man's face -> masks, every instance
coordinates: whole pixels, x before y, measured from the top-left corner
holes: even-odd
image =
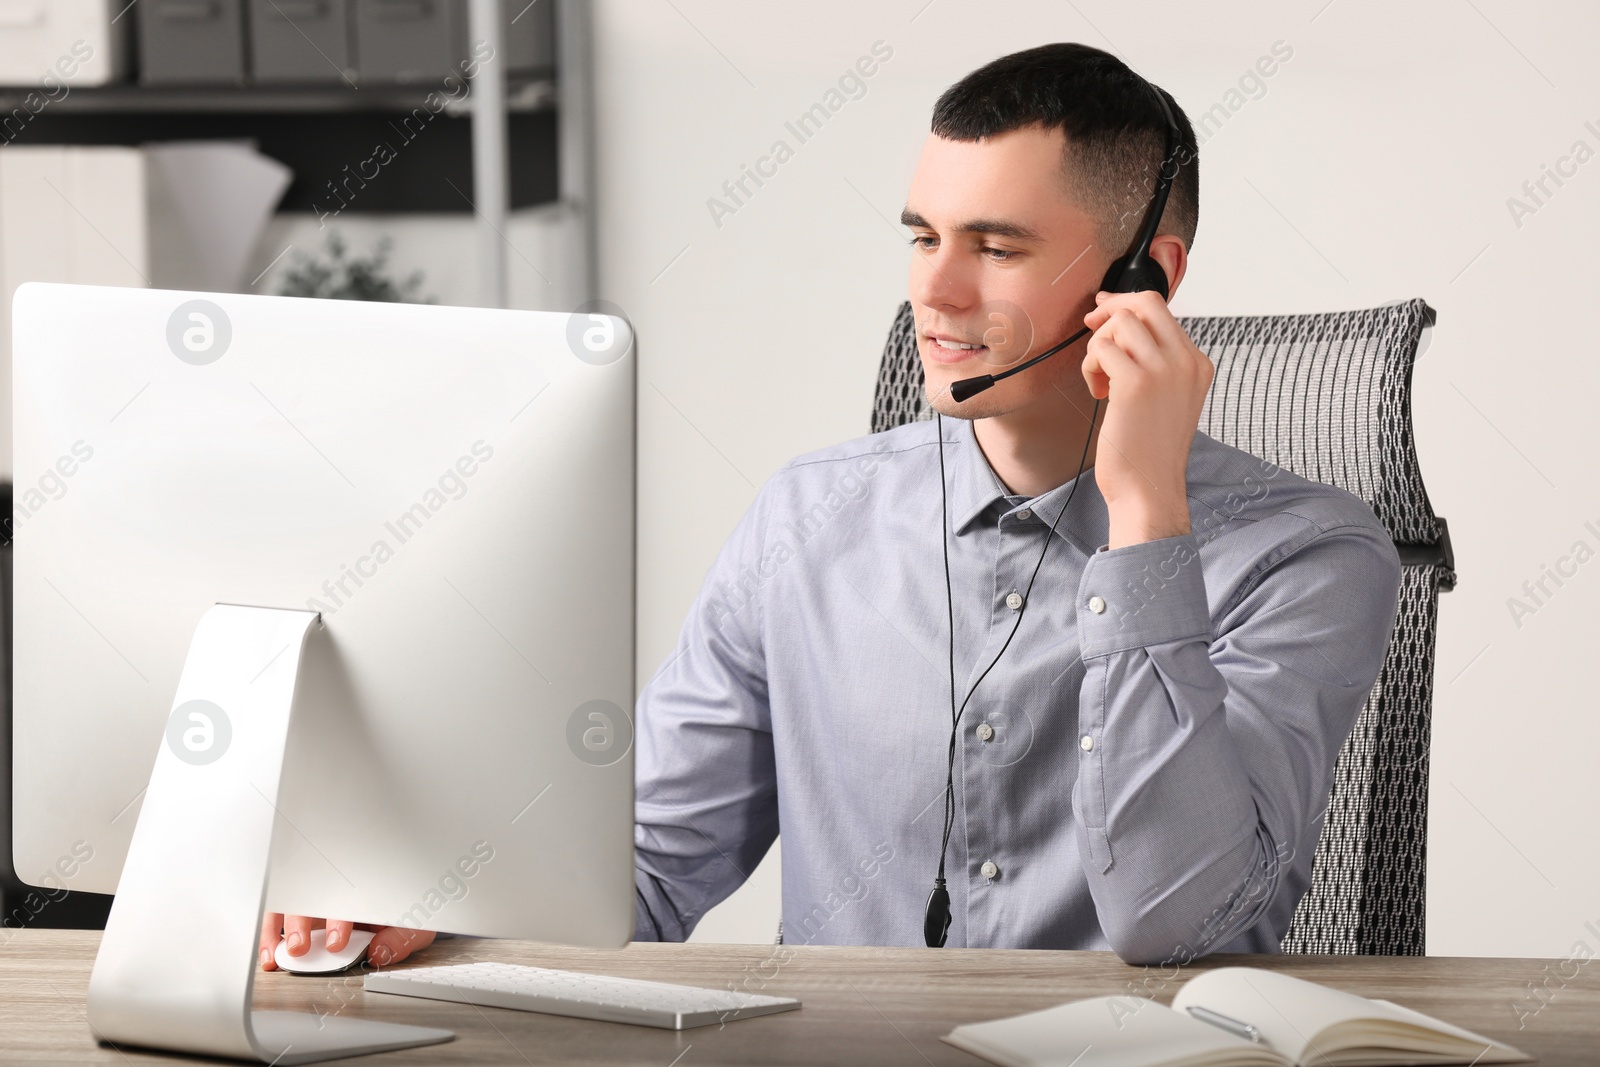
[[[1072,202],[1063,171],[1064,133],[1034,125],[976,142],[951,141],[930,134],[921,154],[902,221],[914,232],[909,288],[929,397],[940,414],[968,418],[987,418],[1022,409],[1058,390],[1074,398],[1086,396],[1081,377],[1082,343],[957,405],[949,395],[950,382],[1004,369],[1053,346],[1080,328],[1114,252],[1098,247],[1094,220]]]

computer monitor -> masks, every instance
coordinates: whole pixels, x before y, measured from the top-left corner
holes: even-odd
[[[290,1063],[447,1038],[448,1032],[248,1010],[262,910],[598,947],[620,947],[633,932],[634,466],[635,358],[629,325],[619,317],[29,283],[14,298],[15,467],[14,860],[19,877],[38,886],[117,893],[89,992],[89,1020],[101,1039]]]

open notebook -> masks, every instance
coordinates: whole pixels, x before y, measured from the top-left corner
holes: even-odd
[[[958,1027],[942,1040],[1005,1067],[1314,1067],[1357,1065],[1494,1064],[1530,1061],[1534,1058],[1510,1047],[1387,1001],[1369,999],[1271,971],[1233,966],[1200,974],[1183,985],[1170,1008],[1131,996],[1093,998],[1006,1019]]]

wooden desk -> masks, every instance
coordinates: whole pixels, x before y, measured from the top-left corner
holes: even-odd
[[[725,988],[730,984],[801,998],[802,1010],[680,1032],[365,993],[358,977],[336,979],[258,974],[255,1007],[338,1013],[454,1029],[459,1036],[451,1043],[347,1061],[371,1064],[645,1064],[660,1067],[698,1067],[705,1064],[780,1064],[969,1065],[983,1062],[937,1040],[955,1025],[1037,1009],[1073,999],[1148,989],[1150,995],[1167,1002],[1191,972],[1226,962],[1268,967],[1365,995],[1388,998],[1516,1045],[1553,1067],[1600,1062],[1600,961],[1586,963],[1563,987],[1557,965],[1543,960],[1343,957],[1215,957],[1167,981],[1160,970],[1126,967],[1109,954],[1078,952],[811,948],[783,946],[637,944],[617,953],[554,949],[522,943],[463,939],[441,942],[422,955],[421,963],[497,960]],[[86,988],[99,933],[19,930],[0,949],[0,1064],[194,1064],[201,1061],[98,1046],[89,1035],[84,1015]],[[1524,1003],[1530,981],[1544,989],[1545,1006],[1519,1030],[1515,1004]]]

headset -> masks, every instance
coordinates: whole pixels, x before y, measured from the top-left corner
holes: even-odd
[[[939,442],[942,528],[949,631],[949,683],[951,702],[951,729],[947,757],[945,815],[938,871],[925,909],[924,938],[928,948],[945,947],[952,916],[945,875],[947,852],[955,816],[953,771],[960,721],[974,691],[1001,658],[1014,637],[1030,600],[1031,590],[1057,526],[1076,491],[1096,425],[1100,401],[1096,399],[1074,483],[1050,527],[1029,582],[1012,629],[1001,649],[968,691],[959,708],[956,703],[953,600],[949,564],[949,528],[942,418],[936,413]],[[1183,136],[1165,92],[1148,82],[1144,82],[1157,98],[1167,127],[1165,152],[1145,220],[1130,250],[1110,265],[1099,289],[1116,294],[1156,290],[1165,301],[1170,293],[1164,268],[1150,257],[1150,248],[1178,172]],[[952,398],[958,403],[1056,354],[1091,332],[1086,326],[1052,348],[1001,373],[958,380],[949,387]]]

